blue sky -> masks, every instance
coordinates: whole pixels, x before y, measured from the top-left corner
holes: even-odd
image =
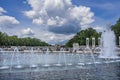
[[[97,30],[102,30],[105,26],[108,21],[111,25],[113,24],[117,21],[120,16],[120,1],[118,0],[0,0],[0,31],[5,32],[9,35],[18,35],[18,37],[33,37],[38,38],[51,44],[60,43],[64,43],[74,36],[74,35],[82,29],[85,29],[89,27],[93,27]]]

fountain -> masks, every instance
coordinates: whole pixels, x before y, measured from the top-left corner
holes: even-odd
[[[54,65],[58,66],[62,66],[61,61],[62,57],[62,53],[63,49],[61,48],[58,56],[58,60],[57,64]]]
[[[113,31],[111,31],[110,26],[107,26],[106,30],[102,33],[101,40],[101,53],[99,57],[102,58],[118,58],[117,54],[116,53],[116,49],[115,51],[116,47],[115,40],[115,36]]]
[[[19,69],[23,68],[22,64],[21,66],[20,63],[20,53],[17,47],[15,48],[14,49],[13,57],[11,57],[14,58],[14,54],[16,54],[16,56],[15,56],[17,59],[17,65],[13,67]],[[12,59],[11,64],[13,61],[13,59]],[[12,66],[12,64],[10,65]]]
[[[32,60],[34,56],[34,51],[32,46],[31,48],[31,52],[30,50],[31,54],[31,58],[30,62],[31,60],[30,64],[31,62],[30,68],[36,68],[37,66],[38,65],[34,64]]]
[[[3,60],[2,66],[0,66],[0,70],[3,69],[9,69],[9,66],[7,66],[6,61],[6,56],[2,48],[0,48],[0,53],[2,54]]]
[[[49,53],[49,49],[48,47],[44,56],[44,58],[45,64],[42,66],[46,67],[50,67],[50,65],[48,63],[48,57]]]
[[[65,66],[67,65],[66,56],[65,52],[63,51],[65,51],[64,48],[61,48],[60,52],[61,51],[62,51],[63,57],[63,59]]]
[[[87,64],[92,64],[93,61],[93,63],[96,67],[96,65],[95,58],[93,52],[93,51],[95,47],[95,38],[92,38],[92,49],[90,49],[89,42],[89,38],[86,38],[86,48],[84,49],[84,53],[90,53],[90,54],[92,62],[87,62],[89,63]],[[86,51],[88,52],[85,52]],[[85,60],[85,59],[84,58],[84,60]]]
[[[82,55],[82,61],[84,62],[81,62],[81,57],[78,53],[79,62],[77,64],[81,66],[84,66],[85,64],[84,60],[85,62],[84,58],[84,55]]]
[[[74,53],[74,52],[73,50],[69,56],[70,56],[69,64],[68,62],[69,65],[74,65],[72,64],[73,60],[72,60]],[[70,53],[70,48],[69,51]]]

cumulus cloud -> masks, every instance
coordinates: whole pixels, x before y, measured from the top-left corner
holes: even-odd
[[[6,12],[1,6],[0,8],[0,15],[4,13],[6,13]]]
[[[3,14],[7,12],[1,7],[0,8],[0,24],[1,26],[0,27],[11,27],[13,25],[21,23],[14,17],[5,15]]]
[[[105,30],[105,28],[100,26],[96,26],[92,28],[99,32],[103,32],[101,31]]]
[[[66,35],[64,34],[56,34],[52,32],[50,32],[46,30],[42,31],[44,30],[37,30],[27,27],[29,28],[22,29],[21,32],[15,33],[20,37],[30,37],[37,38],[50,44],[56,44],[61,43],[59,44],[64,44],[74,36],[75,34]]]
[[[19,21],[15,19],[15,18],[10,16],[6,16],[2,15],[1,17],[0,15],[0,24],[19,24]]]
[[[22,32],[22,36],[33,36],[34,35],[34,31],[30,28],[25,28],[27,29],[24,29],[20,32]]]
[[[43,24],[47,26],[48,26],[48,30],[52,32],[61,34],[61,33],[65,34],[63,33],[75,33],[79,31],[80,29],[84,29],[88,27],[88,25],[92,23],[94,21],[93,16],[94,16],[93,12],[91,12],[90,8],[85,6],[77,6],[72,4],[71,0],[28,0],[28,4],[30,5],[32,9],[28,11],[25,11],[24,14],[28,17],[33,20],[33,23],[39,25],[43,25]]]

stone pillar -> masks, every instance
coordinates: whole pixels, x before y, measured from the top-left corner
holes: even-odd
[[[89,38],[86,38],[86,47],[89,47]]]
[[[92,41],[92,48],[95,48],[95,38],[93,36]]]
[[[100,48],[101,42],[101,38],[99,36],[98,41],[98,45]]]
[[[120,35],[119,37],[119,48],[120,46]]]
[[[79,50],[79,44],[77,43],[73,43],[73,50]]]

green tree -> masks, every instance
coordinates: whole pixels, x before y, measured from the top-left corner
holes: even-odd
[[[72,44],[75,43],[79,43],[81,45],[85,45],[86,43],[86,38],[90,38],[90,46],[92,43],[92,39],[94,36],[96,40],[96,44],[98,44],[98,37],[102,36],[101,35],[101,33],[99,33],[95,30],[93,28],[89,28],[85,30],[82,30],[75,35],[72,39],[68,41],[69,42],[65,44],[67,45],[65,46],[72,47]]]
[[[18,37],[14,35],[15,36],[9,36],[5,33],[0,32],[0,46],[47,46],[48,44],[38,39],[34,38],[27,37],[25,38],[18,38]]]
[[[120,30],[120,18],[119,18],[115,25],[112,26],[112,30],[114,31],[116,38],[116,43],[118,46],[119,42]]]

